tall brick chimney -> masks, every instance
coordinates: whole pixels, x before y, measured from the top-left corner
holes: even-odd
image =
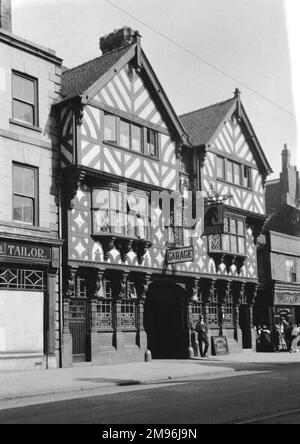
[[[11,32],[12,30],[12,11],[11,0],[0,0],[0,29]]]
[[[291,153],[286,143],[282,152],[282,172],[280,176],[281,186],[281,203],[290,205],[299,208],[300,200],[300,188],[299,173],[296,167],[291,164]]]
[[[114,50],[125,46],[130,45],[136,42],[140,36],[139,31],[134,31],[129,27],[124,27],[120,29],[115,30],[111,33],[100,38],[100,48],[103,55],[108,53]]]

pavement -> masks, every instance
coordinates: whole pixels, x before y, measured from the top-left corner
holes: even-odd
[[[0,402],[4,401],[38,397],[57,394],[83,392],[93,391],[110,387],[122,387],[164,382],[170,382],[170,380],[180,380],[193,377],[199,379],[214,375],[218,377],[226,377],[236,375],[235,364],[240,363],[285,364],[300,363],[300,353],[291,354],[287,353],[257,353],[249,351],[227,356],[210,357],[206,359],[180,360],[154,360],[150,362],[140,362],[100,366],[84,365],[77,365],[72,368],[64,369],[12,371],[0,372]]]

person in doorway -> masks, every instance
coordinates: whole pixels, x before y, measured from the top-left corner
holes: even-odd
[[[207,325],[204,320],[204,317],[201,315],[197,324],[196,325],[196,330],[198,334],[198,338],[200,353],[201,357],[204,358],[208,357],[207,353],[208,351],[209,346],[208,335],[208,329]],[[203,347],[204,345],[204,349],[203,351]]]

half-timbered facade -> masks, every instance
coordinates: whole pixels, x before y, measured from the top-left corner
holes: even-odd
[[[227,336],[230,348],[238,350],[237,346],[247,348],[255,347],[253,323],[253,308],[257,294],[258,284],[256,240],[265,219],[265,180],[271,170],[241,102],[240,93],[237,89],[232,99],[183,115],[181,119],[190,137],[191,142],[194,147],[194,176],[197,188],[202,190],[208,201],[223,200],[225,205],[224,224],[224,233],[194,239],[202,250],[203,272],[211,274],[210,281],[200,278],[200,288],[204,285],[210,289],[204,297],[205,316],[212,336],[223,334]]]
[[[213,110],[203,120],[215,128],[208,137],[202,121],[192,114],[178,118],[141,47],[140,35],[127,27],[99,40],[103,56],[64,72],[62,89],[63,99],[56,107],[61,119],[61,177],[64,193],[63,230],[65,239],[64,264],[65,287],[64,300],[63,362],[67,366],[77,361],[104,363],[142,359],[148,348],[154,357],[186,357],[200,354],[193,328],[201,313],[205,314],[212,334],[227,333],[232,350],[242,341],[239,317],[244,331],[244,346],[251,345],[251,309],[256,295],[257,277],[255,236],[264,218],[264,180],[270,169],[238,97]],[[204,236],[203,200],[195,198],[197,190],[209,196],[213,187],[220,194],[231,192],[233,197],[226,207],[225,236],[208,238]],[[163,197],[177,192],[196,203],[202,203],[196,224],[186,223],[184,218],[179,221],[176,199],[171,200],[169,218],[164,212]],[[203,141],[198,144],[189,123],[190,115]]]

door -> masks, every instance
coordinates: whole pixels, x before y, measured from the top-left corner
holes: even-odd
[[[88,323],[88,300],[85,298],[75,298],[70,300],[70,331],[72,335],[72,348],[73,362],[87,362],[87,345]]]
[[[145,307],[145,317],[144,322],[148,340],[148,347],[151,352],[154,359],[177,359],[187,357],[188,341],[188,337],[186,315],[186,297],[185,290],[177,285],[167,282],[161,282],[150,285],[148,295]]]
[[[251,349],[252,347],[252,338],[250,324],[250,318],[249,307],[246,305],[241,305],[240,308],[240,326],[242,333],[242,338],[243,348],[246,349]]]

